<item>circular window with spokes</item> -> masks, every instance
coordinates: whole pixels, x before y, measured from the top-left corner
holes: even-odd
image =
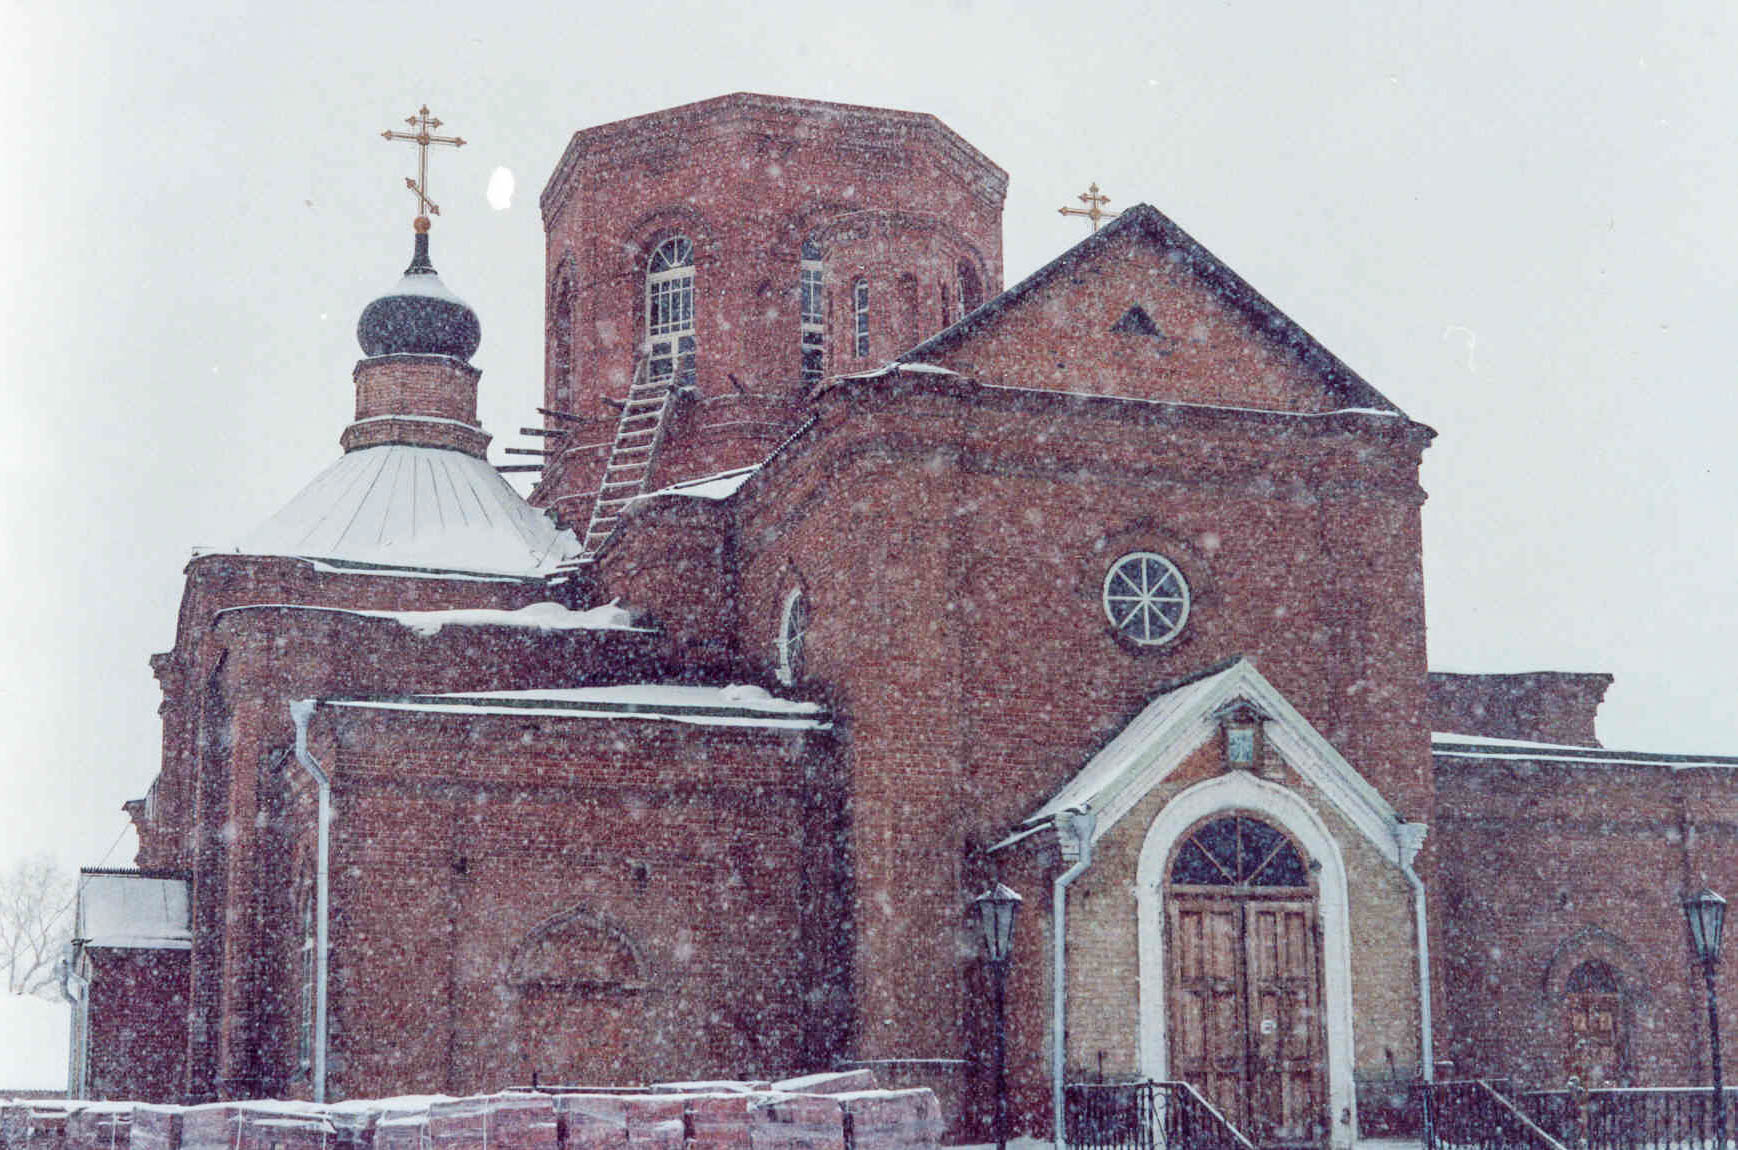
[[[1187,583],[1178,567],[1164,556],[1150,552],[1134,552],[1117,560],[1106,575],[1103,587],[1103,606],[1110,623],[1120,636],[1139,645],[1156,646],[1170,642],[1180,634],[1189,616],[1190,594]]]

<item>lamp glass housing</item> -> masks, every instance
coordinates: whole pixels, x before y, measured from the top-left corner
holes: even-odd
[[[1710,889],[1704,888],[1694,894],[1684,897],[1682,904],[1697,957],[1706,963],[1718,962],[1721,947],[1726,900]]]
[[[977,897],[973,902],[978,914],[983,937],[989,959],[997,963],[1006,962],[1011,952],[1015,921],[1022,899],[1020,895],[1001,883],[997,883],[992,889]]]

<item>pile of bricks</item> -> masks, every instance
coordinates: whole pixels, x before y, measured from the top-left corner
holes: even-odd
[[[942,1126],[939,1104],[929,1089],[879,1090],[870,1071],[858,1070],[777,1082],[704,1082],[663,1084],[642,1090],[551,1088],[458,1098],[424,1097],[352,1101],[325,1106],[296,1102],[235,1102],[186,1107],[34,1100],[0,1105],[0,1150],[936,1150]]]

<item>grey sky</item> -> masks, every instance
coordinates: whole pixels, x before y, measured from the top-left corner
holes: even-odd
[[[1729,344],[1738,307],[1737,7],[1715,0],[1665,6],[1572,4],[758,5],[739,16],[716,4],[212,5],[29,4],[4,2],[5,88],[3,375],[9,417],[0,423],[0,566],[12,601],[0,637],[0,857],[47,848],[68,864],[96,862],[123,826],[120,801],[143,792],[157,767],[157,695],[145,659],[169,646],[188,548],[231,544],[332,459],[350,411],[355,317],[408,262],[414,150],[378,138],[425,100],[470,147],[434,158],[435,265],[482,316],[483,417],[499,448],[516,443],[540,396],[543,251],[536,196],[573,129],[739,89],[932,111],[1010,172],[1005,259],[1010,284],[1086,234],[1055,212],[1094,179],[1121,205],[1153,202],[1440,438],[1427,456],[1425,523],[1432,665],[1449,670],[1579,669],[1616,673],[1600,729],[1606,745],[1738,753],[1738,696],[1733,357]],[[491,211],[483,191],[498,165],[519,182],[510,210]]]

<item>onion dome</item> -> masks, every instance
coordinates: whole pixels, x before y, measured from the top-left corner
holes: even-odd
[[[413,260],[398,284],[389,292],[368,304],[358,321],[357,336],[366,357],[400,354],[442,355],[468,361],[480,344],[480,323],[474,311],[443,284],[429,259],[428,233],[420,227],[416,235]]]

